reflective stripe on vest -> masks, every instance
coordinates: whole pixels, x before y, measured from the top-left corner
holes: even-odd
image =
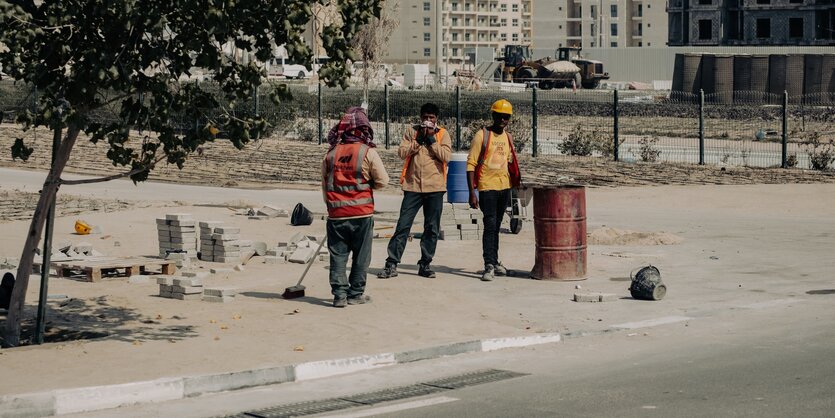
[[[374,205],[373,194],[371,186],[362,176],[362,164],[367,154],[369,147],[364,144],[340,144],[335,147],[327,154],[326,159],[328,166],[328,176],[326,184],[326,199],[329,218],[340,218],[361,216],[373,214]]]

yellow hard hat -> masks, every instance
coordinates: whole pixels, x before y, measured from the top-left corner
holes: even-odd
[[[511,115],[513,114],[512,110],[512,106],[510,102],[504,99],[500,99],[492,104],[491,108],[491,112],[493,112]]]
[[[86,235],[91,233],[92,227],[88,224],[85,222],[81,220],[77,220],[75,223],[75,230],[78,235]]]

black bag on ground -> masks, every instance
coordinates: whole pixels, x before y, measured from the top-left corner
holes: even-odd
[[[309,210],[300,203],[298,203],[295,207],[292,213],[290,221],[292,226],[304,225],[308,225],[312,224],[313,219],[312,214]]]
[[[2,281],[0,281],[0,309],[8,309],[10,305],[10,301],[12,292],[14,287],[15,280],[13,274],[8,272],[3,275]]]

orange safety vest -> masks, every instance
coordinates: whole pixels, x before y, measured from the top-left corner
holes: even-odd
[[[492,130],[483,127],[483,141],[482,145],[474,172],[472,189],[477,189],[480,178],[482,173],[487,152],[492,135]],[[507,135],[512,158],[512,162],[508,163],[508,171],[510,179],[511,188],[519,188],[521,185],[521,172],[519,166],[515,149],[510,132],[504,131]]]
[[[328,166],[328,176],[326,184],[326,200],[329,218],[342,218],[372,215],[374,210],[374,199],[371,185],[362,176],[362,163],[366,156],[369,148],[366,144],[339,144],[327,153],[326,159]]]
[[[410,163],[413,155],[406,156],[400,178],[401,185],[405,180],[406,173]],[[444,133],[446,132],[445,128],[439,128],[439,130],[436,134],[435,133],[436,137],[441,137],[439,141],[443,139]],[[442,162],[442,166],[444,178],[444,183],[446,183],[447,177],[447,164]],[[412,140],[416,141],[419,134],[419,130],[416,130],[414,139]]]

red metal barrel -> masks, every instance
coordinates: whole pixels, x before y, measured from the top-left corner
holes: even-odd
[[[535,238],[536,244],[535,265],[531,273],[531,278],[543,280],[585,280],[587,264],[586,210],[585,197],[585,187],[577,185],[563,185],[548,187],[535,187],[533,200],[534,206]]]

